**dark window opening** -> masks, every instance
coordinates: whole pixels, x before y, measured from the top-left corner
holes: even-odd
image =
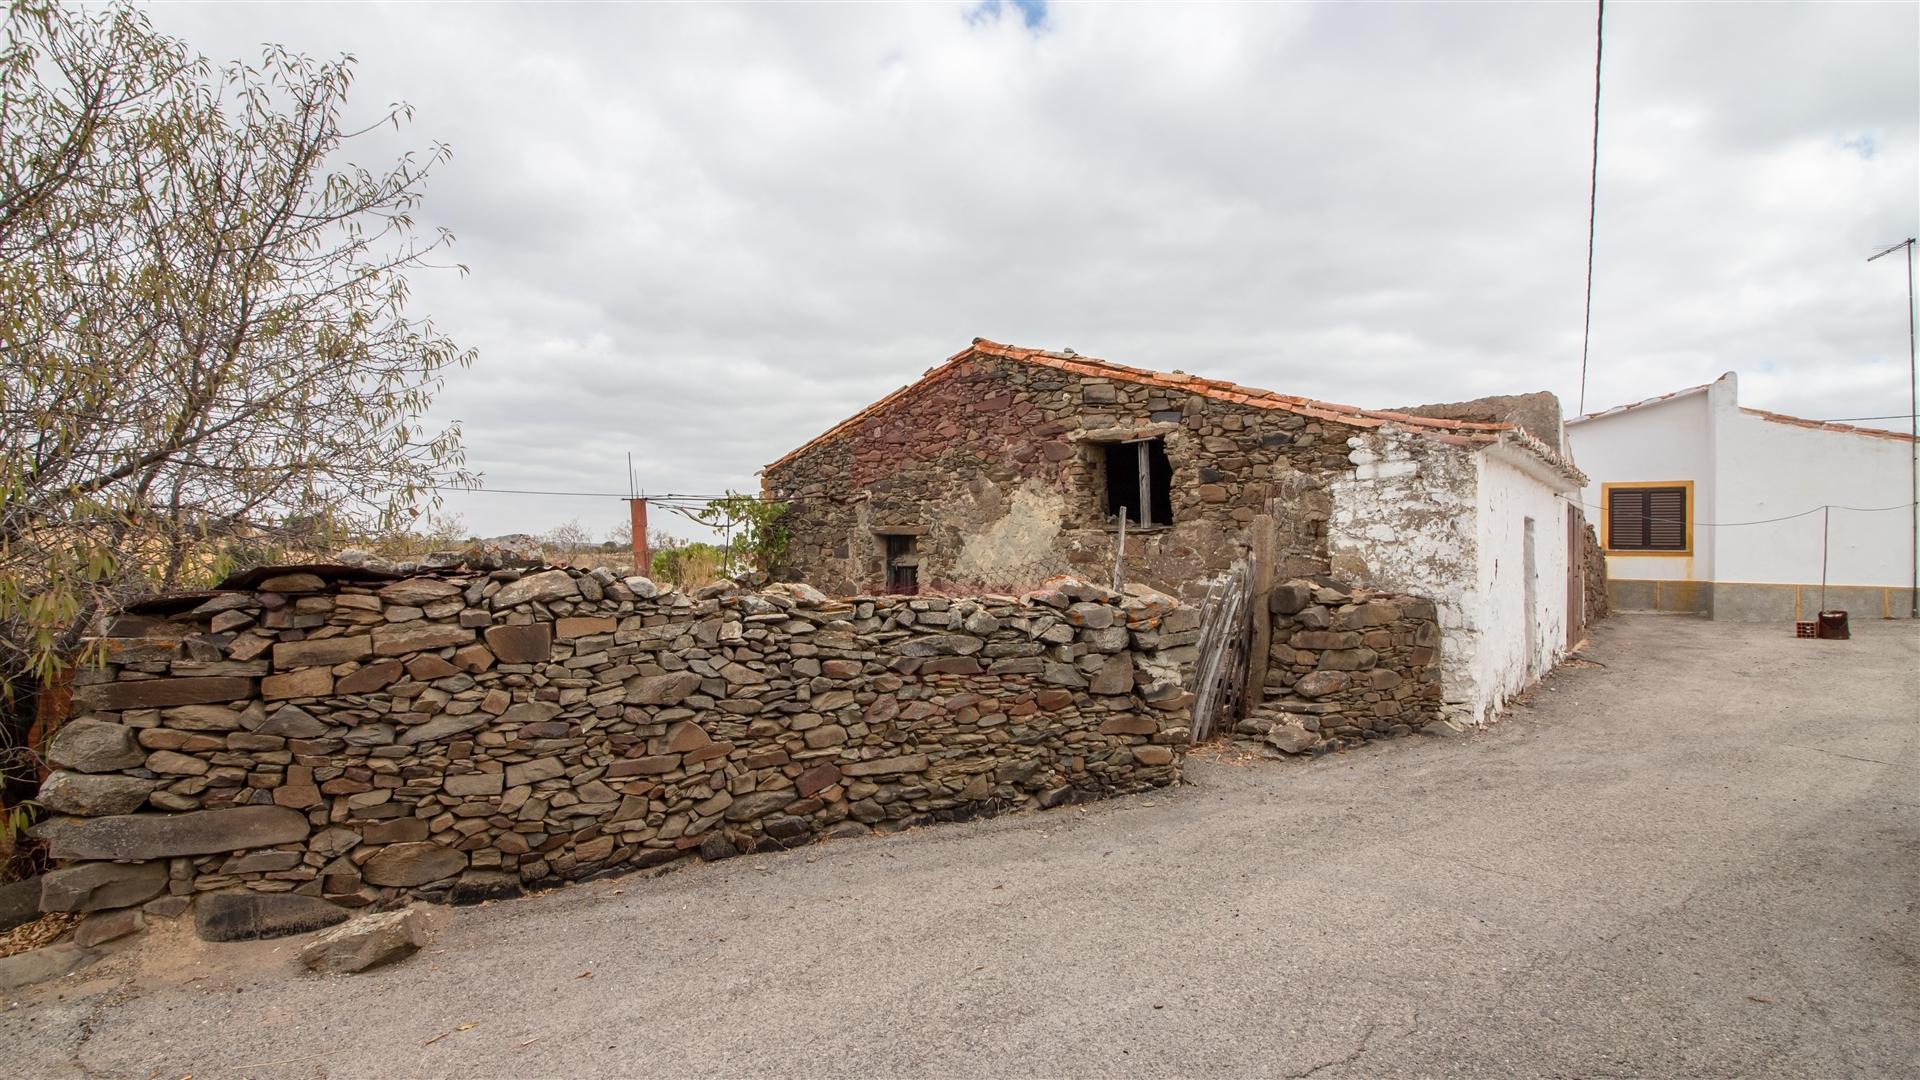
[[[1123,514],[1131,525],[1143,527],[1164,526],[1172,524],[1171,489],[1173,470],[1162,439],[1155,438],[1128,442],[1101,444],[1106,482],[1104,512],[1108,518],[1117,522]]]
[[[1607,548],[1616,551],[1664,551],[1683,552],[1689,550],[1686,489],[1680,486],[1664,487],[1612,488],[1608,490],[1607,511]]]
[[[918,558],[915,548],[915,537],[911,535],[890,534],[883,536],[885,556],[885,592],[894,595],[916,595],[918,590],[917,576]]]

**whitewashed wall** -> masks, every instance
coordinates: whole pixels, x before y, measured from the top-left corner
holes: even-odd
[[[1597,531],[1602,528],[1603,483],[1693,481],[1696,518],[1715,519],[1707,512],[1715,503],[1714,449],[1710,421],[1710,393],[1704,389],[1614,415],[1568,422],[1567,431],[1575,461],[1591,480],[1580,496]],[[1678,581],[1712,579],[1718,548],[1713,529],[1695,527],[1693,552],[1689,555],[1658,553],[1608,556],[1608,574],[1615,579]]]
[[[1565,652],[1569,614],[1567,530],[1568,504],[1552,486],[1556,478],[1543,466],[1507,447],[1494,447],[1478,455],[1477,516],[1478,529],[1477,566],[1481,632],[1474,660],[1474,684],[1481,708],[1489,710],[1549,671]],[[1527,552],[1529,527],[1533,535],[1531,560]]]
[[[1442,632],[1441,672],[1448,717],[1467,723],[1484,723],[1507,697],[1550,669],[1564,651],[1566,630],[1566,505],[1557,496],[1545,466],[1525,467],[1529,455],[1503,447],[1476,452],[1435,444],[1389,428],[1349,439],[1354,472],[1332,485],[1333,509],[1329,524],[1329,546],[1334,576],[1370,587],[1427,597],[1435,601]],[[1532,606],[1527,603],[1524,547],[1525,519],[1535,518],[1535,586]]]
[[[1715,413],[1716,456],[1721,465],[1713,508],[1715,521],[1754,521],[1798,513],[1818,505],[1834,504],[1828,534],[1828,581],[1840,585],[1901,586],[1910,583],[1911,518],[1906,510],[1863,512],[1836,507],[1887,507],[1910,502],[1908,441],[1801,427],[1742,412],[1730,401]],[[1714,578],[1722,582],[1810,583],[1819,581],[1822,523],[1818,514],[1776,524],[1721,529]]]
[[[1710,581],[1731,584],[1816,584],[1820,579],[1822,522],[1820,514],[1770,522],[1826,504],[1864,508],[1902,506],[1912,500],[1909,440],[1807,427],[1765,418],[1738,406],[1737,377],[1730,372],[1703,390],[1633,409],[1569,422],[1568,433],[1578,464],[1593,480],[1581,497],[1594,507],[1601,503],[1604,482],[1694,480],[1694,555],[1609,556],[1609,572],[1616,579]],[[1906,510],[1867,512],[1834,509],[1828,534],[1828,581],[1835,585],[1900,588],[1911,582],[1911,518]],[[1598,509],[1588,511],[1598,527]]]

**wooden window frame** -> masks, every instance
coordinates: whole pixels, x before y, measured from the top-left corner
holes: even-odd
[[[1695,517],[1694,480],[1664,480],[1660,481],[1612,482],[1602,484],[1600,535],[1603,549],[1609,557],[1691,557],[1695,550]],[[1611,546],[1611,525],[1612,493],[1616,490],[1668,489],[1679,488],[1684,492],[1684,509],[1683,547],[1678,549],[1622,549]]]
[[[1139,520],[1129,526],[1129,530],[1141,532],[1167,529],[1173,526],[1173,466],[1164,435],[1159,433],[1147,433],[1127,437],[1094,439],[1088,441],[1100,451],[1100,491],[1101,515],[1110,528],[1118,528],[1118,518],[1107,504],[1111,501],[1111,481],[1107,474],[1113,454],[1122,447],[1134,447],[1138,493],[1135,500],[1139,505],[1128,504],[1126,508],[1136,510]],[[1166,477],[1164,506],[1168,520],[1162,521],[1155,517],[1155,494],[1160,494],[1151,465],[1155,448],[1166,467]]]

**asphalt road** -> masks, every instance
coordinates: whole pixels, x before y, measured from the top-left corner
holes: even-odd
[[[164,1077],[617,1076],[1705,1076],[1920,1077],[1920,636],[1910,624],[1864,623],[1852,642],[1798,641],[1772,628],[1631,615],[1604,624],[1588,653],[1605,667],[1565,667],[1487,734],[1408,739],[1314,762],[1196,761],[1190,787],[1086,807],[823,845],[452,912],[436,946],[391,969],[330,979],[298,973],[290,941],[208,946],[175,929],[60,983],[17,994],[0,1015],[0,1043],[11,1075]]]

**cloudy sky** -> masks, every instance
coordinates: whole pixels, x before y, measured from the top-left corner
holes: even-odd
[[[356,98],[371,113],[398,99],[416,106],[409,143],[450,142],[456,156],[431,185],[425,219],[453,230],[470,273],[416,276],[418,309],[480,355],[450,379],[434,417],[463,422],[471,461],[491,487],[624,492],[628,452],[650,491],[756,490],[758,468],[980,336],[1377,407],[1548,388],[1573,412],[1579,396],[1594,32],[1591,4],[1152,5],[926,3],[699,5],[159,5],[155,23],[218,60],[251,54],[260,41],[360,59]],[[1914,234],[1920,194],[1920,5],[1614,4],[1607,11],[1590,411],[1739,371],[1743,403],[1822,419],[1906,413],[1906,277],[1894,259],[1864,263],[1877,247]],[[619,501],[472,493],[449,498],[472,532],[540,531],[573,517],[600,533],[625,518]]]

